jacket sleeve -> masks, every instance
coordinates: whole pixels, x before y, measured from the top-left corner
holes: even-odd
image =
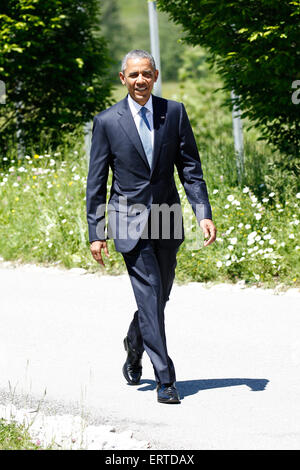
[[[86,202],[87,218],[89,234],[89,241],[102,240],[106,240],[105,229],[105,215],[106,205],[107,185],[109,170],[110,154],[111,156],[110,147],[105,131],[104,126],[100,118],[96,116],[94,119],[93,124],[91,148],[86,190]]]
[[[180,141],[179,148],[175,163],[177,168],[180,180],[185,190],[189,202],[196,216],[198,223],[205,218],[212,219],[212,213],[209,201],[206,184],[203,178],[203,174],[199,155],[193,132],[184,106],[181,102],[181,108],[179,124],[179,137]]]

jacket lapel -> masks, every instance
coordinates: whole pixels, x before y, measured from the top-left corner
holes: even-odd
[[[120,102],[120,109],[117,111],[120,115],[119,123],[136,149],[143,160],[147,167],[148,171],[150,171],[150,167],[139,135],[136,126],[131,112],[128,103],[128,99],[126,96],[125,99]]]
[[[167,111],[167,101],[159,98],[153,95],[152,94],[153,112],[154,134],[154,146],[152,166],[151,173],[152,174],[158,161],[158,159],[163,138],[165,128],[165,124]]]

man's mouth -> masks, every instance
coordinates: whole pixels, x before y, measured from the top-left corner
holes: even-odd
[[[136,91],[141,92],[145,91],[148,89],[145,87],[141,88],[136,88]]]

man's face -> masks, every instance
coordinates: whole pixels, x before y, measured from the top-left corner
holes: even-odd
[[[138,103],[143,106],[148,100],[150,96],[155,82],[156,82],[158,75],[158,70],[154,70],[149,60],[145,58],[135,58],[133,59],[128,59],[124,73],[120,72],[120,79],[122,84],[126,86],[131,97]]]

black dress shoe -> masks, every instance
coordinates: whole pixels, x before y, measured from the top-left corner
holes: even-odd
[[[173,404],[177,404],[181,403],[179,395],[174,383],[169,383],[171,384],[158,384],[157,387],[157,401],[161,403]]]
[[[127,352],[127,359],[123,367],[122,371],[125,378],[130,385],[138,385],[142,374],[142,364],[141,360],[143,355],[139,353],[133,348],[132,348],[129,342],[128,337],[125,337],[124,342],[124,347]]]

